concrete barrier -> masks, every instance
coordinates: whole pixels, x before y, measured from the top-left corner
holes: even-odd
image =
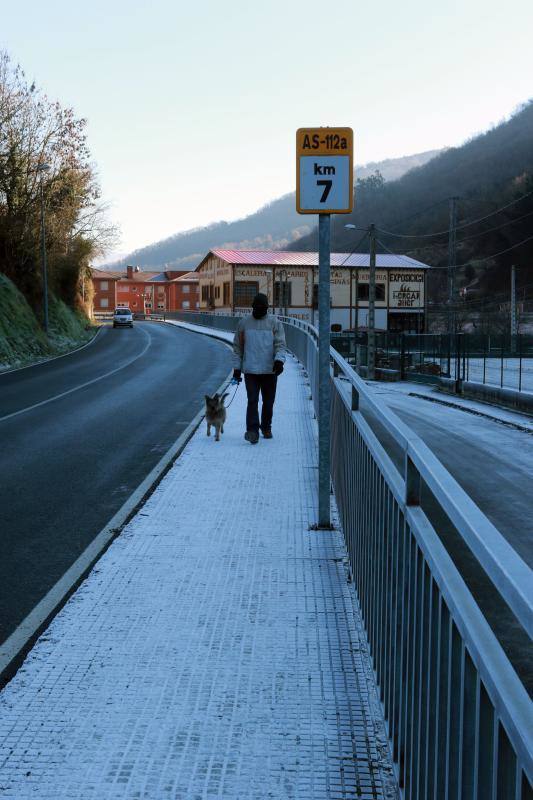
[[[533,393],[485,384],[469,381],[464,381],[447,378],[440,378],[439,385],[439,390],[451,394],[456,394],[466,398],[488,403],[494,405],[502,406],[533,415]]]

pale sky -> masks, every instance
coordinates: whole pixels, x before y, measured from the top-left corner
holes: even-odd
[[[235,0],[198,2],[177,0],[91,0],[29,0],[17,3],[0,0],[0,44],[50,96],[88,119],[89,145],[98,168],[104,198],[112,204],[112,219],[121,226],[122,240],[117,251],[127,252],[187,228],[244,216],[268,201],[294,189],[295,131],[299,126],[350,125],[355,132],[355,161],[362,163],[460,143],[509,115],[516,106],[533,95],[531,34],[533,29],[532,0],[392,0],[320,2],[316,0]]]

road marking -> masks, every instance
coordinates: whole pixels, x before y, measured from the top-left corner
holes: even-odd
[[[87,387],[114,374],[129,366],[137,360],[142,357],[152,343],[152,338],[148,332],[141,328],[140,329],[148,338],[148,342],[141,352],[129,361],[118,367],[108,372],[82,384],[72,388],[52,397],[4,416],[0,418],[0,422],[2,422],[40,407]]]
[[[126,524],[142,507],[148,497],[165,475],[167,470],[174,463],[196,431],[205,415],[203,407],[188,424],[186,428],[107,524],[70,567],[6,640],[0,646],[0,685],[4,684],[3,676],[13,662],[29,647],[46,621],[59,611],[73,591],[99,559],[112,541],[119,535]],[[230,384],[231,372],[218,389],[219,395]]]

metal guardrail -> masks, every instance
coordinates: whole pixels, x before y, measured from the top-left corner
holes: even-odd
[[[444,377],[522,391],[533,391],[533,335],[523,334],[514,336],[493,334],[489,335],[460,333],[456,334],[415,334],[388,332],[377,332],[376,337],[376,364],[380,369],[394,371],[403,379],[430,383]],[[342,355],[349,356],[348,360],[354,362],[357,343],[360,348],[362,366],[366,365],[366,333],[349,331],[332,337],[332,342]]]
[[[480,566],[530,637],[533,631],[533,573],[427,447],[386,405],[379,401],[343,357],[331,347],[332,373],[331,441],[332,479],[356,589],[361,606],[400,786],[408,800],[530,800],[533,795],[533,710],[530,698],[438,535],[420,505],[422,481],[459,533]],[[316,410],[318,402],[317,330],[307,323],[282,317],[288,347],[306,367]],[[379,416],[379,420],[404,452],[404,475],[400,475],[359,409],[361,399]],[[235,330],[238,319],[230,316],[184,313],[180,319],[225,330]]]

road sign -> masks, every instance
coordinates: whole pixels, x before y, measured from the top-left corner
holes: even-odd
[[[324,128],[299,128],[296,135],[296,192],[297,212],[301,214],[315,214],[350,213],[353,209],[353,132],[351,128]]]

